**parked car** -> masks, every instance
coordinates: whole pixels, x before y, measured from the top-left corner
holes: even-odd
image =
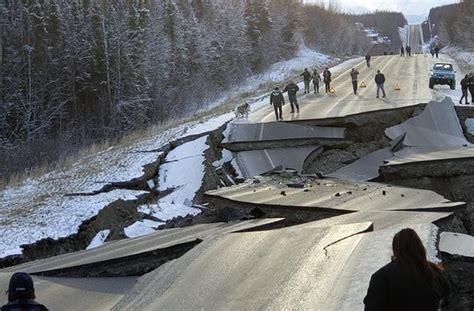
[[[456,87],[455,72],[452,64],[446,63],[436,63],[431,71],[429,83],[429,89],[433,89],[435,85],[439,84],[442,85],[449,85],[452,90],[455,90]]]

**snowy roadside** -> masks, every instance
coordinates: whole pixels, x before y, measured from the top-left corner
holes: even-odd
[[[234,118],[234,114],[229,112],[199,121],[183,124],[163,132],[152,135],[127,146],[116,146],[79,160],[70,168],[56,170],[42,176],[28,179],[18,185],[10,186],[0,192],[0,258],[10,255],[21,254],[20,245],[33,243],[41,239],[48,238],[56,239],[76,233],[81,223],[97,215],[102,208],[119,199],[131,200],[147,192],[120,189],[88,196],[66,196],[72,193],[92,193],[111,183],[128,181],[143,176],[145,166],[156,161],[161,154],[158,150],[169,142],[186,136],[199,135],[215,130]],[[170,170],[178,170],[179,176],[170,176],[169,183],[163,183],[165,188],[173,187],[174,191],[171,195],[162,199],[157,206],[152,206],[151,214],[164,221],[174,217],[198,213],[191,207],[196,191],[200,188],[202,180],[193,179],[192,186],[187,184],[193,171],[183,172],[183,169],[196,165],[199,171],[203,160],[204,143],[200,140],[198,149],[201,153],[191,157],[192,162],[180,163],[187,160],[177,155],[174,166],[166,168]],[[281,82],[298,73],[306,67],[326,65],[340,60],[313,51],[303,47],[294,59],[275,64],[267,71],[262,74],[251,77],[240,86],[234,92],[257,92],[259,87],[270,82]],[[152,232],[160,223],[143,221],[130,226],[125,234],[130,237]],[[335,67],[333,71],[343,70],[360,59],[348,61]],[[105,240],[103,232],[90,247],[100,245]],[[250,101],[261,103],[266,95],[253,97]],[[160,170],[160,180],[165,172]]]

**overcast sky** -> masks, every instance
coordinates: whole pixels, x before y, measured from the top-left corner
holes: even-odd
[[[459,2],[459,0],[324,0],[325,1],[333,1],[340,4],[343,9],[348,8],[359,7],[363,7],[370,10],[393,10],[400,11],[407,15],[428,15],[430,9],[437,6]],[[324,1],[322,0],[305,0],[311,2],[319,2]]]

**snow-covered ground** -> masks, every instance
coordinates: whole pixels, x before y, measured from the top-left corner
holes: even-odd
[[[157,150],[168,142],[185,136],[196,135],[214,130],[221,126],[234,116],[231,112],[205,120],[181,125],[156,135],[144,139],[128,146],[117,146],[77,161],[71,168],[53,171],[40,177],[27,179],[19,185],[11,186],[0,192],[0,258],[10,255],[21,254],[20,245],[33,243],[44,238],[51,238],[55,239],[77,233],[80,224],[91,217],[96,216],[101,209],[119,199],[126,200],[133,200],[138,195],[146,193],[142,191],[116,190],[91,196],[65,196],[72,193],[88,193],[99,190],[105,185],[112,182],[128,181],[143,175],[143,166],[156,161],[161,153],[148,150]]]
[[[404,46],[408,39],[409,29],[409,25],[405,25],[407,26],[397,28],[399,29],[399,33],[400,39]]]
[[[110,233],[110,230],[106,229],[108,230],[103,230],[99,232],[98,232],[89,245],[86,249],[88,250],[91,249],[96,248],[104,244],[105,240],[106,240]]]

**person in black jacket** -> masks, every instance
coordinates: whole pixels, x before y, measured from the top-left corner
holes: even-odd
[[[368,68],[370,68],[370,64],[371,56],[368,52],[365,57],[366,63]]]
[[[319,86],[321,79],[319,72],[318,73],[317,69],[314,69],[312,76],[312,78],[314,89],[314,94],[319,93]]]
[[[270,103],[274,108],[274,109],[276,116],[276,120],[282,120],[282,107],[285,103],[285,101],[282,93],[279,88],[280,87],[275,87],[275,88],[270,97]]]
[[[436,56],[437,59],[439,57],[439,53],[440,49],[439,46],[437,46],[434,48],[434,52]]]
[[[294,110],[295,106],[298,114],[299,112],[299,105],[297,99],[297,92],[299,91],[299,87],[292,81],[284,88],[283,93],[288,92],[288,96],[291,107],[291,113],[295,113],[295,108]]]
[[[43,305],[36,302],[35,292],[34,287],[33,280],[27,273],[21,272],[17,272],[12,275],[10,279],[8,293],[8,304],[1,307],[1,311],[48,311],[48,309]]]
[[[379,69],[375,77],[375,82],[377,86],[377,96],[375,97],[379,98],[379,93],[381,89],[382,91],[383,97],[386,97],[386,94],[384,88],[385,78],[384,74],[381,73]]]
[[[304,94],[308,94],[310,92],[310,88],[311,74],[308,70],[309,69],[305,68],[303,73],[299,76],[303,76],[304,80],[305,89]]]
[[[403,46],[402,44],[400,51],[400,54],[403,58],[405,55],[405,51]]]
[[[461,81],[460,83],[462,92],[462,96],[459,102],[461,104],[462,104],[462,100],[465,99],[465,104],[467,105],[469,104],[468,97],[469,78],[469,75],[465,75],[465,76]],[[473,95],[472,93],[471,95]]]
[[[330,84],[332,79],[331,77],[332,75],[327,66],[323,72],[323,81],[325,84],[326,89],[326,93],[330,92]]]
[[[395,235],[393,239],[392,247],[394,255],[391,262],[374,273],[371,278],[367,294],[364,300],[365,307],[365,311],[438,311],[443,299],[447,298],[449,291],[449,287],[447,282],[442,273],[442,269],[437,265],[428,261],[426,257],[426,251],[417,233],[412,229],[407,228],[402,230]]]
[[[474,104],[474,73],[470,73],[468,81],[468,88],[471,95],[471,103]]]
[[[406,46],[406,48],[407,56],[410,57],[411,55],[411,47],[410,46]]]

